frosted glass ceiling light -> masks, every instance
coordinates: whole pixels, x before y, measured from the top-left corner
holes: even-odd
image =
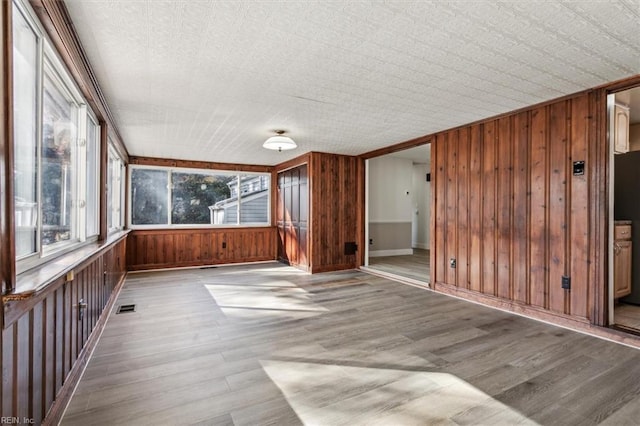
[[[281,130],[274,131],[277,135],[269,138],[264,142],[263,147],[267,149],[280,151],[284,150],[288,150],[297,148],[297,144],[290,138],[284,135],[285,131]]]

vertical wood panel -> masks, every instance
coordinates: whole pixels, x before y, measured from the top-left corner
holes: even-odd
[[[78,319],[78,309],[77,309],[79,298],[78,282],[74,282],[67,285],[67,290],[70,294],[69,317],[70,329],[71,337],[70,335],[71,345],[70,356],[69,371],[75,362],[79,351],[78,344],[80,329]]]
[[[589,113],[590,119],[588,143],[588,154],[590,161],[586,163],[590,194],[589,215],[590,220],[589,235],[591,242],[589,254],[590,260],[589,268],[590,284],[589,292],[592,297],[588,313],[594,324],[602,326],[608,325],[608,284],[608,272],[607,268],[608,256],[608,250],[603,250],[607,245],[609,221],[608,199],[609,177],[610,168],[609,161],[609,143],[607,137],[607,115],[606,106],[607,92],[604,88],[590,93],[589,100]]]
[[[469,158],[470,154],[469,143],[469,128],[464,128],[459,131],[458,152],[458,183],[457,210],[457,286],[464,288],[469,288],[469,209],[468,205],[470,200],[469,187]]]
[[[55,353],[54,360],[55,364],[54,379],[55,386],[54,387],[54,395],[57,395],[62,387],[64,376],[64,299],[62,286],[54,291],[55,307]]]
[[[30,334],[31,328],[31,312],[28,312],[18,319],[14,328],[14,338],[15,356],[14,363],[15,373],[14,384],[15,388],[13,390],[14,394],[15,414],[18,417],[24,417],[31,418],[31,406],[33,394],[30,380],[32,359],[31,346],[32,342]]]
[[[482,228],[483,220],[482,209],[483,201],[482,180],[483,162],[482,147],[483,143],[482,140],[483,131],[481,125],[475,125],[470,127],[470,145],[469,176],[470,180],[469,187],[469,207],[470,233],[469,282],[469,289],[477,292],[481,292],[482,262]]]
[[[589,168],[585,168],[585,174],[581,176],[570,176],[570,235],[571,249],[569,255],[570,263],[570,274],[572,283],[570,313],[577,316],[587,317],[589,302],[589,206],[590,202],[589,191]],[[590,164],[591,160],[587,153],[589,116],[589,97],[586,95],[573,99],[571,103],[571,126],[570,130],[571,138],[571,161],[585,161],[585,164]]]
[[[442,204],[439,199],[440,195],[436,190],[438,181],[437,164],[439,164],[439,158],[437,154],[437,137],[432,140],[430,147],[431,157],[430,172],[431,170],[430,201],[431,211],[429,223],[429,233],[430,237],[429,246],[429,253],[430,275],[429,279],[431,288],[435,289],[437,286],[436,271],[437,273],[437,264],[436,260],[441,256],[439,249],[440,245],[440,231],[437,227],[437,206]],[[364,244],[368,244],[367,240]]]
[[[508,306],[533,306],[536,312],[544,310],[563,317],[572,316],[582,321],[592,318],[601,323],[606,320],[606,291],[606,255],[607,169],[606,139],[604,135],[606,91],[594,91],[435,135],[433,163],[436,181],[433,198],[434,224],[432,264],[437,282],[446,285],[444,291],[462,295],[483,292],[481,298]],[[457,276],[448,271],[448,262],[454,251],[459,259]],[[586,161],[583,176],[572,176],[573,161]],[[571,277],[571,290],[562,290],[562,278],[566,275]],[[469,269],[464,270],[465,252]]]
[[[438,161],[432,166],[432,170],[435,170],[435,192],[437,195],[437,201],[433,214],[435,214],[436,220],[436,234],[438,237],[435,242],[437,255],[431,271],[432,277],[435,277],[435,282],[446,282],[447,264],[448,255],[446,247],[447,242],[446,225],[447,189],[447,177],[446,173],[447,155],[447,145],[448,139],[446,134],[437,134],[434,150]]]
[[[549,166],[550,172],[549,197],[549,309],[555,312],[564,312],[565,306],[565,291],[561,286],[561,280],[565,272],[567,243],[566,236],[566,212],[567,206],[566,199],[567,195],[566,186],[568,162],[567,157],[567,102],[560,102],[549,106]]]
[[[458,135],[457,131],[448,132],[447,150],[446,175],[446,183],[447,191],[446,198],[447,202],[446,209],[446,251],[447,261],[453,259],[457,261],[457,205],[458,201],[457,188],[457,176],[458,172],[457,167]],[[446,269],[446,282],[457,286],[457,269],[449,265]]]
[[[44,318],[43,315],[44,301],[34,306],[31,312],[31,329],[30,333],[31,365],[30,373],[31,405],[30,416],[33,418],[41,418],[44,416],[42,403],[44,378],[43,357],[43,352],[45,348],[45,336],[43,332],[44,327],[43,322]]]
[[[308,166],[305,164],[300,167],[300,218],[299,227],[300,233],[298,242],[299,246],[299,264],[307,268],[309,264],[308,245],[309,210],[309,196],[308,173]]]
[[[530,151],[531,187],[530,210],[531,215],[530,226],[530,257],[531,261],[530,272],[530,303],[535,306],[546,308],[546,300],[548,280],[547,269],[547,222],[548,214],[547,207],[548,181],[547,164],[548,160],[547,149],[547,109],[543,107],[531,112],[531,146]]]
[[[508,116],[498,120],[497,153],[497,190],[496,194],[497,202],[496,244],[497,296],[503,298],[512,299],[511,261],[511,229],[513,188],[512,187],[512,151],[513,146],[512,117]]]
[[[117,262],[118,258],[128,260],[127,269],[132,270],[138,270],[229,263],[275,260],[277,255],[276,232],[281,232],[283,228],[267,227],[256,228],[193,229],[178,230],[174,229],[160,230],[137,230],[129,234],[126,255],[116,255],[108,262]],[[140,258],[130,253],[141,251],[145,247],[147,252],[144,258]],[[195,250],[188,248],[195,243],[199,243],[199,249]],[[222,248],[222,242],[226,243],[226,248]]]
[[[44,344],[45,350],[43,386],[43,406],[45,413],[53,402],[55,395],[55,352],[56,348],[55,341],[56,326],[55,319],[55,292],[48,295],[44,302],[45,312],[45,342]]]
[[[2,330],[2,413],[3,416],[15,416],[14,405],[13,401],[16,394],[16,390],[14,384],[14,380],[16,376],[15,365],[15,358],[14,354],[15,348],[15,323]]]
[[[529,290],[529,273],[530,263],[528,255],[530,226],[528,208],[530,204],[529,185],[529,112],[524,112],[514,116],[513,177],[513,222],[511,243],[513,252],[512,258],[513,278],[513,299],[523,303],[530,303]]]
[[[319,153],[312,153],[309,166],[309,170],[311,206],[309,227],[311,244],[308,249],[311,260],[311,272],[320,272],[355,268],[358,257],[354,254],[345,254],[345,243],[356,242],[360,239],[356,234],[358,217],[357,196],[358,187],[357,178],[358,163],[363,161],[354,157],[340,155]]]
[[[482,187],[483,191],[482,208],[483,221],[482,226],[482,241],[483,247],[482,254],[483,258],[481,291],[486,294],[496,295],[496,275],[495,271],[496,263],[495,257],[496,243],[496,202],[497,198],[496,189],[496,159],[497,155],[496,144],[496,122],[489,122],[484,125],[483,144],[483,178]]]

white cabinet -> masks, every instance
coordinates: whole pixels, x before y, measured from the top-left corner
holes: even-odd
[[[614,108],[614,153],[627,153],[629,149],[629,108],[625,106],[616,104]]]
[[[623,223],[616,223],[614,227],[614,298],[618,298],[626,296],[631,293],[632,279],[632,255],[631,224]]]

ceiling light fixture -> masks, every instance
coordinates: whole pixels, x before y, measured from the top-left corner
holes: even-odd
[[[269,138],[264,142],[263,147],[267,149],[280,151],[284,150],[288,150],[297,148],[297,145],[290,137],[284,136],[285,130],[276,130],[275,132],[277,135]]]

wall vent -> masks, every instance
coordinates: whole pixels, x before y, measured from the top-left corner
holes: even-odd
[[[125,313],[135,312],[136,306],[135,304],[127,304],[125,305],[121,305],[119,306],[117,311],[116,314]]]

